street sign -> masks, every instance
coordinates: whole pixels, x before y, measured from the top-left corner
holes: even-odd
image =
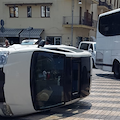
[[[1,19],[1,26],[4,26],[4,21],[5,20]]]
[[[2,33],[5,32],[5,28],[2,26],[0,30],[1,30]]]

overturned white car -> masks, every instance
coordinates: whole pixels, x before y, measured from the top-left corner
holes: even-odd
[[[38,48],[33,46],[34,47],[21,47],[20,45],[14,46],[7,48],[1,48],[0,51],[0,115],[5,116],[14,116],[23,115],[50,109],[56,107],[73,103],[89,95],[90,94],[91,72],[92,69],[91,64],[91,55],[88,51],[79,50],[73,47],[62,45],[55,45],[57,46],[50,45],[43,47]]]

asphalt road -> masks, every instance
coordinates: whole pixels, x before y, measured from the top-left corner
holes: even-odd
[[[0,117],[0,120],[109,120],[120,120],[120,80],[115,78],[112,72],[107,72],[97,69],[93,69],[92,81],[91,86],[91,93],[89,96],[82,100],[74,104],[59,108],[54,109],[49,112],[45,112],[33,114],[25,116],[14,118],[6,118]]]

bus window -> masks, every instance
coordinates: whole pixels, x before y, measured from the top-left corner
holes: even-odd
[[[119,23],[120,19],[120,12],[118,12],[104,16],[100,17],[99,22],[99,32],[103,35],[107,36],[111,36],[120,35],[120,29],[119,31],[120,27],[120,21]]]
[[[63,102],[63,87],[62,82],[64,71],[64,56],[62,55],[51,53],[42,52],[38,52],[33,55],[37,54],[36,55],[35,60],[36,58],[34,65],[35,70],[34,73],[34,86],[35,84],[34,93],[35,101],[36,105],[34,106],[38,107],[35,109],[43,109],[55,105],[59,104]]]

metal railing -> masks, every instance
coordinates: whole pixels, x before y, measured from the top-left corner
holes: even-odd
[[[109,4],[111,5],[108,5],[108,8],[112,10],[113,8],[113,4]]]
[[[85,25],[96,28],[97,26],[97,21],[95,20],[90,20],[86,19],[83,17],[82,16],[81,20],[79,16],[74,16],[73,19],[73,25]],[[72,25],[72,17],[70,16],[64,16],[63,19],[63,25]]]
[[[109,3],[108,0],[99,0],[99,6],[106,6],[107,8],[112,10],[113,8],[113,4]]]
[[[99,0],[99,6],[106,6],[108,9],[110,7],[108,1],[109,0]]]

